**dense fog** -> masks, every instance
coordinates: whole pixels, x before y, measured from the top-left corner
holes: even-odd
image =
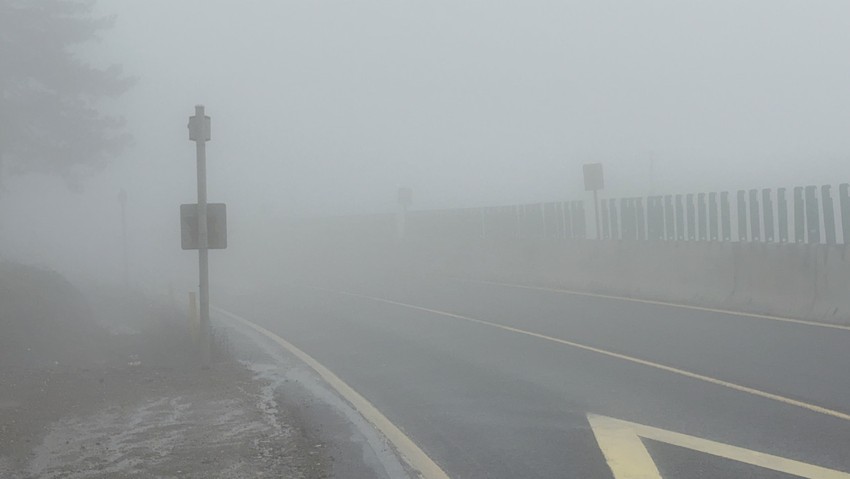
[[[274,246],[287,247],[278,225],[287,218],[394,212],[397,187],[412,187],[414,210],[588,199],[582,187],[581,164],[604,163],[608,196],[826,183],[850,176],[850,4],[841,1],[589,2],[333,2],[102,0],[95,5],[95,16],[114,17],[114,24],[98,33],[100,40],[72,46],[74,54],[96,66],[120,65],[135,82],[124,94],[99,102],[101,110],[124,118],[133,142],[104,166],[70,176],[4,171],[0,204],[0,250],[5,258],[43,265],[72,276],[114,283],[122,277],[119,190],[126,189],[131,282],[156,293],[194,289],[196,254],[180,250],[178,204],[195,202],[195,148],[185,126],[196,104],[205,104],[212,121],[212,140],[208,145],[209,201],[228,203],[230,249],[210,253],[214,288],[218,265],[230,272],[262,263]]]

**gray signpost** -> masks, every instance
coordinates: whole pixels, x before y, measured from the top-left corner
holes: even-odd
[[[583,165],[585,191],[593,191],[595,216],[596,240],[601,239],[600,226],[600,217],[598,197],[598,191],[604,188],[603,170],[602,163],[592,163]]]
[[[412,189],[408,187],[403,187],[398,189],[397,198],[399,209],[397,216],[397,235],[399,239],[403,239],[406,237],[406,233],[407,211],[412,203]]]
[[[118,195],[121,211],[122,248],[123,272],[123,283],[125,290],[125,292],[129,290],[129,278],[128,255],[127,235],[126,216],[126,212],[127,194],[124,188],[121,188]]]
[[[197,194],[198,198],[197,209],[197,231],[199,258],[199,298],[201,354],[203,365],[208,366],[211,361],[211,330],[209,314],[209,289],[208,256],[207,198],[206,183],[206,152],[205,143],[210,140],[211,129],[210,118],[204,114],[204,106],[199,105],[195,107],[195,116],[191,117],[188,124],[190,141],[196,142],[197,171]]]

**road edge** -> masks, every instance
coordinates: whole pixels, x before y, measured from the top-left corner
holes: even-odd
[[[394,424],[366,399],[329,369],[296,346],[274,333],[240,316],[217,307],[213,307],[216,313],[251,329],[277,344],[315,371],[334,391],[347,401],[361,417],[381,434],[394,448],[403,461],[415,471],[422,479],[451,479],[442,469],[398,427]]]

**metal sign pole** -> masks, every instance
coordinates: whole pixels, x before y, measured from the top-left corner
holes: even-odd
[[[583,171],[585,191],[592,191],[594,204],[596,239],[601,240],[600,225],[600,216],[598,196],[598,190],[603,189],[604,185],[603,168],[601,163],[592,163],[583,165]]]
[[[129,278],[128,255],[127,235],[126,218],[126,209],[127,195],[125,189],[122,188],[119,193],[119,201],[121,209],[122,248],[123,270],[123,281],[125,292],[129,291]]]
[[[593,193],[594,204],[595,218],[595,224],[596,238],[597,240],[601,239],[600,230],[600,218],[598,196],[598,190],[594,188]]]
[[[399,239],[404,239],[406,236],[406,224],[408,209],[412,202],[412,190],[409,188],[399,188],[397,195],[397,200],[400,207],[397,214],[397,235]]]
[[[206,172],[206,152],[205,143],[209,140],[208,121],[204,112],[204,106],[199,105],[195,107],[195,115],[190,122],[190,139],[196,141],[197,170],[198,220],[199,281],[200,340],[201,344],[201,358],[204,365],[208,366],[211,362],[211,330],[209,314],[209,289],[208,256],[207,203]]]

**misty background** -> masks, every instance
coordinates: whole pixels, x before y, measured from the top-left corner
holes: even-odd
[[[180,250],[178,204],[196,201],[195,152],[186,125],[196,103],[203,103],[212,119],[212,141],[207,145],[209,200],[228,204],[229,249],[210,253],[212,282],[215,289],[217,262],[250,265],[265,261],[246,246],[247,240],[286,244],[274,234],[275,224],[287,218],[394,211],[397,187],[412,187],[414,210],[583,199],[581,164],[605,163],[606,197],[827,183],[850,179],[850,4],[842,1],[558,2],[377,2],[100,0],[95,14],[115,17],[114,26],[100,33],[101,41],[74,47],[94,65],[120,64],[137,82],[122,96],[102,103],[103,110],[125,118],[134,143],[109,164],[70,189],[63,177],[35,174],[6,176],[0,198],[2,257],[50,267],[73,277],[110,281],[122,279],[119,189],[126,189],[131,273],[135,285],[161,293],[170,287],[180,293],[195,286],[197,253]]]

